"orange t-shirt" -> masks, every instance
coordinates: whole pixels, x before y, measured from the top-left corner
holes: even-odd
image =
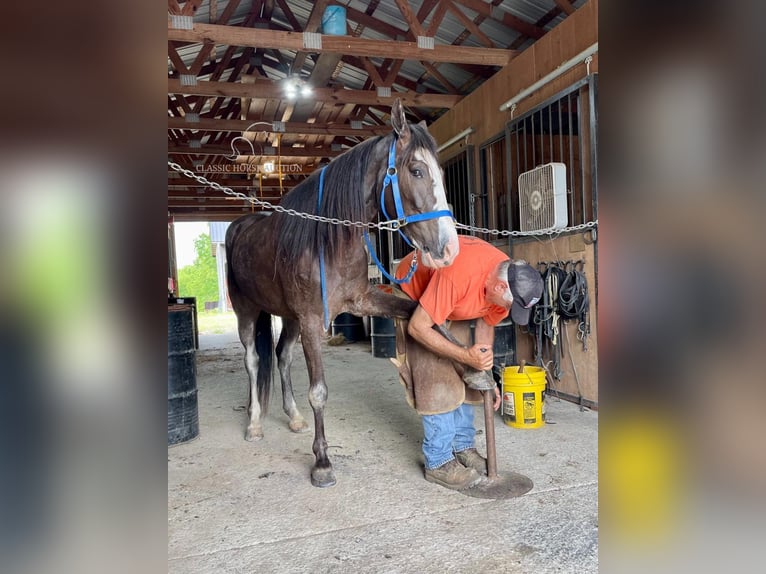
[[[410,281],[400,285],[403,291],[420,304],[436,324],[441,324],[448,320],[465,320],[483,318],[487,324],[494,326],[508,316],[509,310],[491,303],[485,299],[485,281],[489,274],[493,272],[499,263],[509,259],[507,255],[487,242],[472,236],[458,235],[460,252],[451,266],[437,269],[428,268],[419,261],[417,269]],[[408,273],[414,252],[403,257],[396,271],[397,278],[402,278]]]

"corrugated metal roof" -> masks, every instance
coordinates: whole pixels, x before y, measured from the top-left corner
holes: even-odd
[[[506,12],[533,24],[539,21],[557,5],[552,0],[505,0],[492,10]],[[490,18],[485,18],[477,27],[488,36],[496,47],[507,48],[521,37],[521,33]],[[435,35],[435,44],[451,45],[466,29],[464,24],[448,9]],[[402,31],[402,37],[406,35],[408,28],[394,0],[381,0],[372,16]],[[336,80],[349,88],[361,89],[367,78],[367,72],[345,64]],[[438,67],[439,71],[450,84],[459,88],[473,77],[461,67],[442,62]],[[288,0],[287,4],[295,17],[303,27],[306,23],[315,3],[303,0]],[[417,61],[408,60],[402,67],[401,75],[414,81],[421,77],[426,71]],[[230,25],[244,22],[252,8],[252,0],[242,0],[229,21]],[[198,44],[178,48],[178,54],[187,66],[193,62],[202,46]],[[195,22],[210,22],[209,4],[205,1],[194,16]],[[366,26],[359,37],[377,40],[391,40],[389,37]],[[288,29],[292,28],[276,3],[272,20]],[[484,45],[480,39],[470,33],[460,44],[469,47],[480,47]],[[446,88],[433,78],[428,78],[425,85],[430,91],[447,92]],[[364,13],[370,3],[351,0],[344,5]],[[547,31],[563,21],[565,14],[560,14],[541,27]],[[218,0],[217,19],[221,16],[229,0]],[[473,20],[479,14],[463,5],[459,8]],[[281,54],[286,61],[291,61],[295,56],[295,51],[281,50]],[[413,13],[417,14],[423,1],[410,2]],[[276,79],[284,78],[284,73],[270,69]],[[433,9],[422,26],[428,27],[434,13]],[[519,48],[524,49],[534,42],[527,38]],[[576,0],[572,5],[577,8],[587,0]],[[221,82],[229,79],[230,71],[221,76]],[[235,56],[240,55],[244,49],[237,49]],[[309,59],[306,64],[308,70],[312,65]],[[173,69],[172,65],[168,62],[169,71]],[[204,80],[210,77],[199,76]]]

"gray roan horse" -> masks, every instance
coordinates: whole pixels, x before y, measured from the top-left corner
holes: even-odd
[[[309,427],[295,405],[290,375],[294,347],[300,335],[310,378],[309,401],[314,412],[315,434],[313,444],[315,463],[311,471],[311,483],[319,487],[333,486],[336,480],[327,452],[323,415],[328,392],[321,356],[322,335],[328,320],[345,311],[359,316],[409,317],[416,304],[382,291],[369,284],[367,258],[360,227],[337,225],[276,212],[271,215],[253,214],[241,217],[230,225],[226,238],[230,298],[238,320],[239,337],[245,348],[245,364],[250,382],[246,441],[263,438],[261,416],[267,411],[271,382],[273,342],[270,316],[281,316],[283,325],[276,352],[283,393],[283,409],[290,419],[288,428],[297,433]],[[349,221],[374,222],[379,214],[395,213],[407,216],[407,223],[401,230],[421,255],[421,263],[431,267],[450,266],[458,252],[456,228],[449,212],[434,140],[423,124],[408,124],[399,100],[394,101],[391,117],[393,133],[364,141],[333,160],[325,168],[323,176],[317,171],[283,197],[281,206],[301,212]],[[325,317],[324,302],[329,310]],[[323,299],[322,280],[326,295]]]

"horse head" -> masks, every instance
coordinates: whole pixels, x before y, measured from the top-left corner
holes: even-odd
[[[428,267],[437,268],[451,265],[459,251],[456,227],[447,202],[442,170],[439,164],[436,142],[427,129],[425,123],[411,124],[407,122],[401,102],[397,98],[392,108],[392,125],[395,135],[395,142],[391,148],[383,189],[384,198],[381,202],[387,214],[397,214],[397,219],[405,219],[405,224],[400,230],[414,247],[421,251],[421,262]],[[396,193],[401,198],[397,207]],[[391,162],[395,162],[395,171],[391,169]]]

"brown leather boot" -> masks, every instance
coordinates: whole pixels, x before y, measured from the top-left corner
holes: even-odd
[[[453,458],[439,467],[425,470],[425,480],[436,483],[449,489],[460,490],[474,486],[481,481],[481,477],[473,468],[467,468]]]
[[[479,454],[476,448],[469,448],[455,454],[457,460],[464,466],[475,470],[482,475],[487,475],[487,460]]]

